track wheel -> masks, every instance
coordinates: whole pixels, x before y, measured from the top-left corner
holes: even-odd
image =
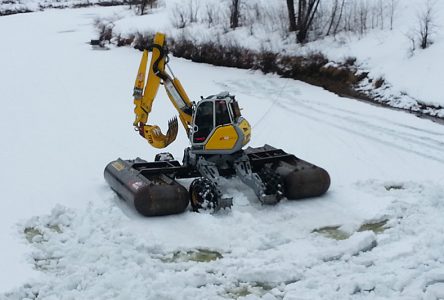
[[[191,204],[193,211],[197,212],[205,210],[210,210],[215,211],[218,205],[216,186],[208,179],[202,177],[196,179],[191,183],[189,191],[190,192]]]
[[[258,174],[262,180],[264,185],[265,185],[265,193],[268,195],[272,195],[270,194],[276,195],[277,200],[278,200],[282,199],[284,194],[283,189],[283,185],[284,187],[283,181],[280,175],[275,172],[271,169],[266,167],[264,167]]]
[[[155,159],[154,159],[156,162],[161,161],[170,161],[174,160],[174,158],[172,154],[168,152],[164,152],[156,154]]]

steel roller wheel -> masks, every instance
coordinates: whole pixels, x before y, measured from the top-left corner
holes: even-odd
[[[276,195],[276,197],[278,201],[283,198],[284,193],[283,186],[284,186],[283,181],[280,175],[275,172],[270,168],[266,167],[263,167],[258,174],[262,181],[265,187],[265,193],[268,195]]]
[[[172,154],[168,152],[162,152],[164,153],[160,153],[156,154],[154,161],[156,162],[161,161],[170,161],[174,160],[174,158]]]
[[[203,177],[195,179],[191,184],[189,190],[190,194],[191,204],[193,211],[197,212],[205,210],[215,211],[218,206],[218,200],[217,193],[216,189],[214,185],[211,181]]]

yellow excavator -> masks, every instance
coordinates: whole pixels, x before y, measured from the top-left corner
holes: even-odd
[[[197,103],[190,100],[183,87],[170,68],[165,34],[157,33],[152,44],[144,50],[138,71],[134,87],[135,120],[133,124],[135,129],[152,146],[159,149],[165,148],[176,139],[179,127],[177,116],[168,121],[168,131],[164,135],[158,125],[148,125],[148,118],[160,85],[164,86],[169,99],[179,114],[180,121],[190,141],[190,146],[185,149],[182,164],[169,153],[165,152],[156,155],[154,162],[148,162],[139,158],[132,160],[117,159],[106,166],[104,176],[109,185],[120,197],[135,207],[138,212],[146,216],[153,216],[174,214],[184,212],[190,204],[193,211],[210,210],[215,211],[233,206],[233,198],[224,196],[221,186],[221,179],[236,176],[253,190],[262,204],[277,204],[282,198],[295,199],[320,196],[325,193],[330,185],[330,176],[325,170],[274,147],[267,145],[257,148],[242,149],[251,139],[251,126],[242,115],[237,101],[234,96],[227,92],[223,92],[200,99]],[[194,178],[188,191],[177,179]],[[151,59],[148,67],[150,50]]]

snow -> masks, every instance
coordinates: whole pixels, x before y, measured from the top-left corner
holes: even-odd
[[[103,180],[103,169],[108,162],[119,157],[153,159],[157,152],[133,131],[132,86],[140,58],[140,52],[127,48],[113,48],[109,51],[94,51],[87,43],[94,35],[94,18],[127,14],[126,8],[55,10],[0,18],[0,67],[1,110],[0,115],[2,200],[0,204],[0,270],[0,299],[59,299],[221,299],[243,297],[250,299],[438,299],[444,294],[444,220],[444,126],[403,113],[336,96],[318,87],[257,72],[216,67],[171,57],[171,65],[192,99],[226,90],[236,95],[245,116],[253,126],[252,147],[267,143],[328,169],[332,179],[331,190],[323,197],[298,201],[284,200],[276,206],[260,206],[252,191],[235,180],[225,182],[226,193],[234,196],[234,207],[214,215],[186,212],[180,215],[157,218],[143,218],[119,200]],[[154,104],[151,122],[165,128],[166,120],[175,114],[163,91]],[[315,229],[336,225],[350,237],[343,240],[330,239]],[[176,142],[166,149],[179,159],[188,143],[184,132],[180,131]],[[360,230],[364,225],[384,221],[388,222],[379,230]],[[210,257],[198,259],[199,254]]]
[[[444,104],[444,98],[439,87],[442,70],[444,70],[444,62],[441,58],[444,46],[444,37],[439,30],[435,31],[432,37],[434,43],[430,48],[422,50],[418,49],[412,54],[410,50],[411,44],[407,36],[417,29],[417,13],[423,9],[424,1],[400,1],[397,21],[394,30],[390,31],[377,30],[363,37],[344,35],[340,37],[327,39],[307,45],[311,50],[319,49],[331,59],[339,61],[346,57],[357,57],[361,68],[369,71],[372,78],[384,78],[391,86],[391,94],[402,95],[406,94],[414,99],[418,99],[422,102],[438,106]],[[434,25],[440,28],[444,25],[444,3],[436,0],[434,19]]]
[[[36,11],[40,11],[46,9],[56,8],[60,9],[67,8],[80,7],[84,7],[96,5],[101,5],[108,6],[112,4],[115,5],[122,5],[124,1],[116,0],[110,0],[112,1],[104,0],[59,0],[55,1],[51,0],[4,0],[0,2],[0,16],[5,15],[16,14]]]
[[[55,207],[49,216],[33,218],[22,226],[37,228],[43,235],[33,239],[34,251],[31,256],[39,268],[48,274],[45,279],[36,280],[6,296],[12,299],[31,297],[34,292],[47,299],[107,299],[111,298],[124,299],[133,298],[156,299],[225,299],[243,287],[258,297],[266,295],[270,299],[325,299],[355,297],[366,299],[414,299],[441,294],[444,272],[441,246],[444,241],[440,215],[443,208],[442,187],[409,183],[403,189],[388,193],[382,186],[382,181],[366,185],[370,196],[394,197],[384,216],[392,220],[387,230],[378,236],[368,231],[354,233],[348,240],[336,241],[312,234],[304,217],[312,220],[313,216],[305,215],[303,207],[295,208],[292,203],[286,202],[273,209],[251,209],[237,205],[230,213],[215,215],[186,213],[178,216],[144,220],[128,210],[124,215],[115,198],[109,203],[95,204],[76,212],[59,206]],[[188,252],[195,249],[211,249],[220,253],[222,258],[196,262]],[[317,214],[320,219],[326,212],[318,202]],[[422,202],[418,203],[418,193],[425,194]],[[61,232],[52,229],[56,224]]]
[[[444,25],[444,1],[434,1],[431,35],[432,45],[429,49],[411,51],[411,42],[409,38],[418,31],[419,25],[418,16],[425,8],[426,0],[397,1],[393,30],[389,30],[387,24],[384,30],[378,29],[369,30],[365,35],[343,33],[308,43],[302,46],[295,43],[295,35],[284,34],[283,28],[287,27],[285,2],[275,2],[256,0],[247,0],[243,5],[246,25],[235,30],[230,30],[228,23],[223,21],[228,19],[227,2],[210,0],[193,2],[192,0],[184,1],[168,0],[165,6],[145,16],[139,17],[132,12],[127,12],[113,19],[113,33],[126,37],[134,34],[160,30],[178,39],[185,38],[196,43],[211,42],[234,45],[258,51],[263,49],[283,54],[303,55],[320,52],[327,56],[329,60],[340,63],[351,57],[357,58],[356,65],[360,71],[368,73],[372,82],[362,82],[360,86],[361,90],[372,95],[380,101],[394,107],[417,111],[422,111],[421,104],[440,107],[441,109],[430,108],[424,112],[435,116],[444,117],[444,98],[439,87],[441,83],[441,74],[444,69],[444,62],[441,58],[444,47],[444,36],[440,30]],[[176,28],[175,20],[179,11],[185,14],[185,20],[190,12],[190,3],[194,3],[194,10],[198,17],[198,22],[190,23],[183,29]],[[259,3],[260,7],[267,7],[260,19],[256,20],[254,16],[254,5]],[[213,24],[209,24],[207,14],[209,6],[218,13]],[[385,83],[381,89],[371,91],[374,87],[373,82],[383,77]],[[377,1],[360,1],[369,6]],[[249,24],[254,20],[255,24]]]
[[[398,9],[398,17],[393,31],[383,32],[375,32],[359,40],[353,37],[346,47],[337,51],[330,47],[329,56],[340,55],[347,51],[349,55],[356,56],[368,66],[374,74],[380,74],[401,92],[407,93],[413,97],[418,98],[427,103],[438,105],[444,105],[444,98],[438,87],[440,86],[439,75],[444,68],[444,63],[441,57],[444,44],[444,37],[439,30],[432,30],[433,34],[431,39],[435,42],[430,48],[423,50],[417,50],[412,56],[410,52],[410,40],[406,37],[418,28],[418,14],[424,9],[425,1],[400,1]],[[433,22],[437,29],[444,25],[444,3],[437,0],[434,9]]]

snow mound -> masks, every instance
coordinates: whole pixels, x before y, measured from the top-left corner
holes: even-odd
[[[370,299],[377,297],[386,299],[431,297],[443,295],[444,263],[442,252],[444,241],[444,222],[441,217],[444,210],[444,188],[431,184],[404,183],[402,187],[385,182],[369,181],[358,185],[375,196],[392,198],[393,202],[386,210],[373,217],[390,219],[384,231],[369,231],[355,232],[346,240],[329,239],[310,231],[300,230],[298,237],[287,226],[288,214],[279,222],[275,219],[289,209],[256,210],[250,213],[239,211],[239,206],[231,212],[219,215],[202,215],[190,212],[177,216],[163,218],[143,219],[122,210],[113,200],[106,203],[92,204],[84,210],[73,210],[57,205],[49,215],[33,218],[22,225],[24,235],[34,248],[30,258],[36,269],[45,274],[40,280],[33,281],[14,291],[4,295],[8,299],[42,298],[49,299],[220,299],[245,296],[249,299],[329,299],[354,295]],[[223,242],[217,247],[204,243],[197,233],[195,248],[181,239],[192,239],[196,224],[213,233]],[[242,242],[230,243],[231,235],[243,235],[237,231],[250,226],[259,230],[250,229]],[[259,227],[256,217],[263,218],[268,216],[275,227]],[[173,227],[168,235],[163,228],[168,223]],[[146,225],[133,224],[131,218]],[[292,218],[298,214],[293,209]],[[302,217],[300,223],[307,223]]]

